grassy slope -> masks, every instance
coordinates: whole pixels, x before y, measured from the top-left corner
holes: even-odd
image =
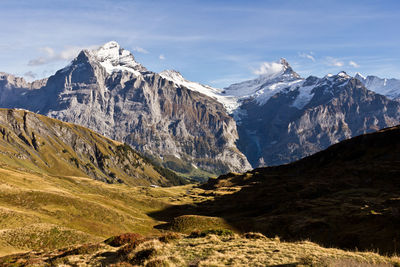
[[[28,266],[34,262],[39,266],[54,266],[58,265],[69,266],[205,266],[284,266],[288,267],[301,266],[332,266],[387,267],[400,264],[399,258],[394,257],[390,258],[369,252],[351,252],[330,248],[323,248],[313,243],[307,241],[292,243],[282,242],[276,238],[266,238],[260,234],[232,235],[224,235],[208,234],[196,237],[187,235],[168,234],[157,237],[147,238],[137,236],[127,243],[113,244],[114,248],[101,242],[47,252],[19,254],[0,258],[1,266],[13,266],[18,262],[19,266]]]
[[[212,179],[202,188],[209,189],[202,194],[214,196],[213,200],[195,205],[176,206],[152,215],[156,218],[167,220],[171,214],[178,216],[197,215],[222,217],[230,226],[243,232],[250,231],[262,232],[269,237],[278,236],[287,241],[310,240],[323,245],[355,250],[379,251],[381,253],[399,253],[400,242],[400,126],[361,136],[342,142],[312,156],[291,164],[274,167],[256,169],[241,175],[231,174],[221,176],[217,179]]]
[[[147,214],[164,208],[171,203],[181,204],[194,201],[184,196],[190,186],[162,188],[140,187],[131,187],[121,184],[111,185],[88,178],[68,176],[53,176],[41,173],[29,172],[17,170],[3,166],[0,170],[0,230],[0,254],[7,254],[13,251],[28,249],[35,249],[48,247],[53,248],[75,243],[99,240],[115,234],[126,232],[154,233],[158,231],[152,227],[160,222],[150,218]],[[59,231],[73,231],[78,238],[69,240]],[[37,238],[32,236],[32,232],[42,232]],[[16,241],[15,236],[21,237]]]
[[[37,250],[45,248],[45,252],[28,253],[0,258],[0,266],[12,266],[17,261],[20,266],[29,266],[34,263],[44,266],[55,264],[69,264],[73,267],[80,263],[88,262],[93,265],[108,264],[116,264],[120,262],[137,265],[143,265],[150,263],[160,266],[165,263],[186,266],[190,264],[201,266],[220,266],[225,264],[239,266],[258,266],[284,264],[312,266],[324,266],[321,264],[337,264],[332,266],[354,266],[355,263],[364,262],[362,266],[389,266],[400,261],[396,258],[390,258],[371,253],[356,253],[335,249],[327,249],[310,242],[297,242],[293,243],[281,242],[276,238],[266,238],[258,233],[245,236],[229,235],[217,236],[211,233],[204,236],[197,234],[192,237],[173,234],[171,238],[167,238],[168,244],[161,243],[156,239],[148,239],[143,243],[116,253],[117,249],[100,242],[110,236],[127,232],[136,232],[151,236],[162,234],[153,226],[161,226],[164,222],[151,218],[148,214],[164,210],[172,204],[177,207],[203,203],[222,196],[228,196],[237,192],[241,187],[221,189],[213,193],[190,185],[166,188],[134,187],[123,185],[110,185],[87,178],[54,176],[20,171],[2,167],[0,173],[0,255],[25,252],[33,249]],[[232,228],[223,220],[219,218],[189,215],[175,218],[169,229],[189,233],[193,230]],[[61,250],[57,249],[75,244],[80,244],[91,242],[95,246],[79,245]],[[171,220],[176,214],[163,214]],[[378,263],[381,265],[370,265],[366,263]]]
[[[89,178],[73,176],[52,175],[45,171],[24,165],[16,166],[9,162],[3,162],[0,168],[0,255],[35,249],[54,249],[73,244],[97,242],[110,236],[126,232],[136,232],[148,235],[160,234],[164,229],[189,233],[194,230],[227,228],[243,231],[255,230],[265,232],[270,237],[276,234],[290,240],[318,239],[328,245],[340,245],[335,238],[341,237],[352,246],[358,240],[374,245],[363,249],[381,248],[387,252],[393,252],[392,245],[393,229],[398,229],[398,206],[400,197],[398,193],[398,169],[400,142],[400,128],[395,128],[376,138],[372,135],[344,142],[316,155],[291,165],[255,170],[242,175],[230,174],[211,181],[202,189],[190,185],[177,187],[159,188],[102,183]],[[238,265],[293,264],[320,265],[334,258],[338,266],[352,266],[351,261],[378,262],[392,262],[399,261],[369,253],[353,253],[335,249],[325,249],[309,242],[284,243],[274,239],[249,240],[237,237],[222,238],[213,235],[204,237],[179,239],[166,246],[161,246],[150,240],[147,247],[136,247],[123,259],[135,263],[142,250],[152,253],[139,264],[160,260],[172,261],[180,265],[195,264],[204,265],[233,264]],[[108,257],[97,253],[89,259],[95,262]],[[100,244],[103,252],[109,252],[110,248]],[[32,253],[17,256],[18,257],[32,257]]]
[[[86,128],[22,110],[0,109],[0,163],[13,167],[47,174],[89,177],[109,183],[125,183],[131,185],[148,185],[152,184],[163,185],[173,185],[180,184],[179,178],[175,175],[162,175],[152,164],[142,157],[128,146],[100,135]]]

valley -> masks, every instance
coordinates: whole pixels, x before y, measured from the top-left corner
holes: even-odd
[[[343,264],[364,264],[368,266],[391,266],[399,263],[398,258],[381,256],[396,253],[398,238],[399,180],[398,157],[400,128],[395,127],[343,141],[321,152],[291,164],[274,167],[260,168],[241,174],[229,173],[199,185],[193,184],[170,187],[134,186],[123,184],[108,184],[91,178],[53,175],[18,169],[3,163],[0,170],[1,190],[0,250],[2,255],[16,254],[0,258],[0,262],[6,266],[16,263],[26,267],[34,262],[41,266],[50,266],[54,264],[86,264],[98,266],[102,263],[133,265],[159,264],[208,266],[214,264],[234,264],[240,266],[250,263],[259,264],[298,266],[339,266]],[[254,249],[239,253],[234,252],[236,247]],[[351,252],[335,248],[376,252]],[[113,240],[122,240],[116,245],[110,245]],[[103,241],[112,236],[116,237]]]
[[[1,36],[0,41],[0,267],[176,267],[264,266],[273,267],[400,267],[400,59],[399,48],[400,2],[396,0],[273,1],[104,0],[66,1],[36,0],[2,0],[0,7]]]

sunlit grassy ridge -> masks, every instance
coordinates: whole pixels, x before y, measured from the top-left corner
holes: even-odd
[[[73,124],[67,123],[23,110],[0,109],[0,164],[24,170],[47,174],[88,177],[109,183],[123,183],[131,185],[148,185],[152,184],[163,185],[174,185],[181,184],[185,181],[172,172],[161,167],[156,166],[136,152],[127,145],[104,137],[86,128]]]

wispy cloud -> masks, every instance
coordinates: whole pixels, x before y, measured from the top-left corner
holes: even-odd
[[[316,61],[314,55],[313,57],[313,53],[311,52],[309,53],[299,53],[299,55],[301,58],[305,58],[310,60],[314,62]]]
[[[160,60],[165,60],[166,59],[164,55],[162,54],[160,54],[159,57]]]
[[[145,54],[149,54],[149,51],[141,47],[137,46],[131,49],[136,52]]]
[[[348,64],[352,67],[357,68],[361,66],[354,61],[349,61],[349,63]]]
[[[37,74],[31,71],[27,71],[29,72],[24,73],[24,76],[29,79],[33,79],[32,80],[36,78],[37,76]]]
[[[340,67],[344,66],[344,62],[339,60],[339,59],[331,57],[326,57],[326,64],[329,66]]]
[[[70,60],[77,56],[80,51],[84,49],[93,49],[99,47],[97,46],[79,47],[77,46],[67,47],[61,51],[60,52],[56,52],[53,48],[49,47],[46,46],[39,49],[42,53],[44,55],[34,59],[33,59],[28,62],[28,66],[35,66],[44,65],[53,62]]]
[[[282,64],[275,62],[263,62],[259,68],[253,71],[254,74],[259,75],[271,75],[271,76],[280,72],[281,72],[283,67]]]

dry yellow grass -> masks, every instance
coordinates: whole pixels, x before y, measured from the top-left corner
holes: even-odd
[[[75,243],[104,239],[110,236],[126,232],[138,232],[150,235],[159,231],[152,226],[162,223],[150,217],[148,213],[163,209],[172,203],[182,204],[194,201],[185,195],[192,186],[173,187],[167,188],[133,187],[122,185],[111,185],[96,181],[89,178],[53,176],[40,173],[22,171],[9,168],[3,166],[0,171],[0,255],[32,249],[51,248],[57,248]],[[72,235],[83,236],[75,233],[85,233],[86,238],[68,238],[64,235],[56,235],[48,226],[62,227],[62,232],[69,231]],[[37,229],[48,230],[49,234],[41,234],[34,238],[30,238],[32,234],[32,225],[36,225]],[[18,233],[18,238],[14,240],[8,237],[13,233]]]
[[[258,234],[247,235],[248,239],[240,235],[222,236],[209,234],[204,237],[176,236],[172,239],[152,238],[133,244],[126,244],[119,248],[111,247],[103,243],[85,245],[57,251],[25,254],[0,258],[0,263],[8,267],[17,262],[23,266],[28,263],[36,262],[40,266],[51,266],[63,264],[63,266],[168,266],[328,266],[345,266],[376,267],[399,266],[400,260],[394,257],[391,258],[368,252],[352,252],[329,248],[323,248],[313,243],[307,241],[294,243],[282,242],[277,238],[270,239]]]
[[[222,237],[214,235],[209,235],[203,238],[197,238],[193,239],[187,238],[178,241],[171,250],[171,255],[183,258],[186,263],[194,263],[200,266],[272,266],[286,264],[313,266],[328,266],[335,263],[339,260],[345,261],[351,260],[357,263],[382,264],[392,264],[399,261],[393,258],[388,258],[374,253],[366,252],[351,252],[338,249],[321,247],[314,243],[306,241],[293,243],[285,242],[280,242],[278,238],[272,239],[266,238],[248,239],[237,236],[229,237]]]

